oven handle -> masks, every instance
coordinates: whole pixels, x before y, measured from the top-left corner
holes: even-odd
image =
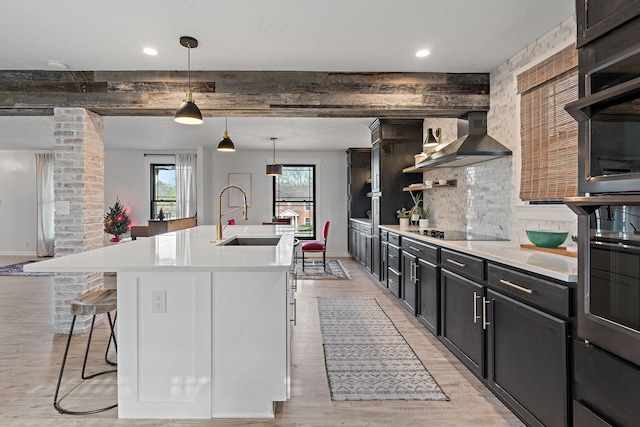
[[[635,252],[640,252],[640,247],[636,245],[630,244],[626,244],[621,242],[619,243],[610,242],[602,241],[595,239],[591,243],[596,243],[600,246],[602,246],[614,248],[623,248],[626,250],[631,250]]]
[[[591,95],[584,96],[584,97],[565,105],[565,110],[571,114],[576,120],[581,122],[589,120],[590,116],[585,110],[601,102],[607,101],[607,102],[611,101],[640,89],[640,77],[628,81],[609,88]]]

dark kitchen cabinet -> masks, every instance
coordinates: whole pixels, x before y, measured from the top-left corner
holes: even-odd
[[[417,257],[402,250],[402,270],[403,274],[402,279],[402,303],[405,307],[412,315],[416,316],[417,289],[418,259]]]
[[[387,260],[388,246],[388,232],[385,230],[380,230],[379,239],[380,244],[379,269],[379,281],[383,287],[388,288],[388,283],[387,279],[388,275],[388,264]],[[375,258],[374,261],[375,264]]]
[[[485,372],[484,356],[485,352],[484,327],[487,318],[483,318],[484,288],[481,284],[442,268],[441,273],[441,340],[466,366],[480,378],[484,378]]]
[[[371,271],[372,265],[371,240],[372,241],[371,230],[370,226],[361,224],[360,229],[360,252],[359,257],[360,261],[367,269],[367,270]]]
[[[413,314],[432,332],[437,336],[439,331],[439,321],[438,317],[439,309],[439,268],[437,267],[439,247],[408,238],[403,238],[401,242],[403,262],[403,305]]]
[[[401,297],[401,258],[400,237],[398,234],[388,232],[387,253],[387,263],[388,267],[387,272],[387,290],[398,299]]]
[[[352,257],[363,265],[370,271],[372,267],[372,261],[371,242],[372,238],[371,233],[371,225],[364,222],[352,219],[350,220],[349,235],[349,246]]]
[[[503,266],[489,263],[487,269],[486,309],[488,313],[487,346],[487,386],[530,426],[543,427],[569,426],[570,385],[569,354],[571,305],[570,300],[570,288],[564,284],[547,280]]]
[[[359,224],[352,220],[349,223],[349,237],[348,241],[349,245],[349,252],[355,260],[359,261],[360,249],[359,250],[360,244],[359,246],[360,240],[360,235]]]
[[[429,330],[436,336],[440,334],[440,285],[439,281],[440,275],[439,268],[436,264],[420,258],[418,261],[419,282],[418,297],[418,320]]]
[[[640,0],[576,0],[577,42],[577,47],[581,47],[633,19],[640,15]]]
[[[367,218],[367,213],[371,208],[371,199],[370,195],[371,191],[371,149],[365,148],[351,148],[346,151],[347,155],[347,209],[348,219],[355,218]]]
[[[487,382],[489,388],[512,407],[518,409],[517,413],[531,426],[543,427],[568,426],[568,400],[569,394],[568,371],[568,350],[567,345],[568,325],[566,321],[543,312],[489,289],[487,293],[489,315],[488,320],[487,369],[488,373]]]

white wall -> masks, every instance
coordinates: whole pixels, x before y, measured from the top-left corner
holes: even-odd
[[[36,231],[35,151],[17,150],[13,151],[0,151],[0,254],[16,254],[35,255]],[[271,219],[271,198],[272,186],[271,179],[265,175],[265,165],[271,162],[272,153],[268,151],[222,153],[209,149],[197,151],[203,157],[199,181],[202,185],[197,194],[204,199],[202,208],[199,202],[198,224],[213,224],[216,219],[218,193],[228,182],[228,173],[252,173],[252,200],[247,224],[258,224]],[[316,164],[317,226],[330,219],[331,225],[328,247],[330,256],[348,256],[347,245],[346,191],[346,153],[342,151],[298,151],[294,152],[278,152],[278,162]],[[173,157],[144,156],[145,152],[128,150],[124,151],[105,150],[105,210],[113,205],[117,197],[127,209],[133,224],[146,225],[149,213],[149,163],[166,160],[173,161]],[[226,217],[241,222],[241,210]],[[228,210],[226,194],[223,198],[223,212]]]
[[[35,159],[35,153],[40,151],[23,150],[19,151],[4,151],[0,152],[0,254],[22,254],[35,256],[36,240],[36,223],[37,213]]]
[[[105,214],[118,198],[126,209],[133,225],[146,225],[150,210],[149,199],[149,184],[150,174],[148,165],[150,158],[144,156],[144,151],[117,151],[105,150],[104,183],[105,203]],[[168,161],[173,162],[174,156],[168,156]],[[154,157],[154,160],[162,161]]]
[[[348,256],[347,243],[347,221],[346,212],[347,164],[345,151],[277,151],[277,162],[285,164],[316,164],[316,221],[319,228],[325,220],[332,221],[328,241],[328,255],[333,256]],[[212,212],[217,212],[217,203],[219,191],[228,183],[228,173],[251,173],[252,183],[248,224],[259,224],[264,221],[270,221],[272,214],[272,178],[266,176],[265,165],[272,162],[272,153],[268,151],[221,153],[213,150],[212,157],[213,172],[212,177]],[[239,211],[224,217],[225,223],[228,218],[234,218],[237,223],[242,223],[242,212]],[[229,211],[226,194],[223,198],[223,212]]]

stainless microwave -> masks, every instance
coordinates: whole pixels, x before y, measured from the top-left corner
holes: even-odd
[[[582,73],[584,97],[564,107],[580,122],[579,131],[579,175],[578,188],[580,194],[623,193],[640,193],[640,43],[599,61]]]

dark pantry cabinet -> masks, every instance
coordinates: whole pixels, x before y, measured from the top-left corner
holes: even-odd
[[[403,207],[411,208],[412,204],[410,194],[401,190],[409,184],[409,178],[402,172],[406,165],[414,163],[414,156],[422,150],[422,136],[423,120],[409,119],[377,119],[370,125],[372,146],[371,152],[372,230],[372,272],[376,278],[380,278],[380,258],[379,225],[398,223],[396,211]]]

